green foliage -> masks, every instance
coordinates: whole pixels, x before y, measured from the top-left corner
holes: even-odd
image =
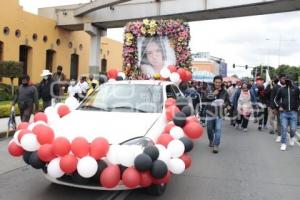
[[[8,117],[10,116],[11,108],[11,101],[1,101],[0,104],[0,118]],[[18,104],[14,105],[17,107],[15,107],[16,109],[16,115],[20,115],[19,114]],[[39,104],[39,108],[42,108],[42,102],[40,99]]]
[[[0,61],[0,77],[15,78],[20,77],[23,73],[23,64],[22,62],[10,61]]]
[[[12,99],[11,90],[11,86],[3,83],[0,83],[0,101],[12,100],[10,99]],[[14,88],[16,91],[16,86]]]

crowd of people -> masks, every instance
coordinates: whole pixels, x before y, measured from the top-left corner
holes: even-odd
[[[57,70],[54,74],[48,70],[43,70],[40,76],[42,80],[36,85],[31,82],[29,75],[23,75],[21,78],[21,84],[18,88],[16,94],[12,103],[12,111],[16,110],[15,109],[15,105],[17,104],[20,111],[21,122],[29,122],[31,114],[39,111],[43,111],[49,106],[62,101],[65,97],[65,93],[67,92],[68,96],[73,96],[79,101],[83,100],[86,96],[93,92],[95,88],[99,85],[99,81],[104,82],[105,80],[100,79],[96,80],[93,75],[89,75],[88,80],[86,76],[81,76],[78,81],[74,79],[68,81],[65,74],[63,72],[63,67],[58,65]],[[39,99],[41,99],[43,104],[43,108],[41,110],[39,107]]]
[[[233,127],[246,133],[248,129],[249,120],[258,124],[257,128],[259,132],[264,129],[268,129],[270,134],[277,134],[276,142],[280,143],[280,150],[285,151],[287,147],[287,135],[290,135],[289,143],[292,147],[296,140],[295,136],[297,128],[299,124],[299,109],[300,103],[299,88],[294,81],[284,74],[274,77],[268,84],[261,76],[257,76],[255,82],[243,80],[223,82],[222,76],[215,76],[212,83],[198,82],[194,81],[189,84],[180,86],[185,95],[190,97],[193,101],[194,109],[199,116],[203,126],[206,126],[209,142],[209,146],[214,154],[219,152],[220,139],[222,134],[222,124],[224,120],[228,120]]]

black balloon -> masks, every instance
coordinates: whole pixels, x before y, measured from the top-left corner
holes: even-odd
[[[184,126],[186,123],[186,114],[182,112],[179,112],[175,113],[175,114],[173,118],[173,121],[175,125],[180,127],[184,127]]]
[[[116,78],[117,81],[121,81],[125,79],[122,78],[124,77],[118,76]]]
[[[32,167],[36,169],[42,169],[45,165],[45,163],[41,160],[40,160],[36,151],[34,152],[32,152],[29,159],[29,162]]]
[[[76,171],[71,175],[71,179],[76,183],[83,184],[87,184],[89,181],[90,180],[79,175],[80,174]]]
[[[120,170],[121,174],[121,177],[123,173],[128,167],[121,165],[119,165]]]
[[[176,105],[181,111],[183,107],[188,105],[189,103],[187,98],[182,97],[178,97],[176,100]]]
[[[150,156],[146,154],[141,154],[137,156],[134,161],[134,165],[137,170],[143,172],[148,170],[151,169],[152,165],[152,160]]]
[[[168,171],[168,167],[167,166],[164,162],[160,160],[157,160],[153,162],[153,167],[152,165],[151,172],[152,176],[157,179],[161,179],[161,178],[165,177]]]
[[[93,181],[94,179],[97,183],[100,182],[100,176],[102,172],[108,165],[102,160],[99,160],[97,161],[98,167],[96,174],[92,177]]]
[[[193,148],[193,144],[192,140],[189,139],[185,137],[183,137],[179,139],[184,145],[185,147],[185,152],[190,152]]]
[[[185,113],[186,116],[190,116],[192,113],[192,108],[189,106],[184,106],[181,111],[184,113]]]
[[[24,162],[30,165],[29,160],[32,153],[32,152],[25,151],[23,155],[23,158]]]
[[[157,147],[153,145],[149,145],[151,146],[147,146],[144,150],[143,153],[146,154],[151,157],[152,161],[158,160],[157,159],[159,156],[159,151]]]

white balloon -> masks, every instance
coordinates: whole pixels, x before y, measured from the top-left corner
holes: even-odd
[[[168,144],[167,149],[170,153],[172,158],[177,158],[183,155],[185,148],[184,144],[180,141],[180,140],[176,139],[172,141]]]
[[[119,150],[118,157],[118,161],[119,161],[121,165],[128,167],[130,167],[134,165],[135,153],[135,149],[130,146],[132,145],[121,145]]]
[[[120,151],[120,145],[114,144],[112,146],[111,144],[108,152],[107,155],[107,160],[112,164],[120,164],[119,160],[118,159],[118,155]]]
[[[124,72],[118,72],[118,76],[122,77],[123,79],[124,81],[126,77],[126,76]]]
[[[18,136],[21,131],[22,130],[19,130],[15,132],[13,136],[13,139],[12,140],[19,146],[21,146],[20,142],[18,140]]]
[[[59,115],[57,113],[53,113],[49,115],[47,115],[48,120],[48,124],[51,126],[59,121],[60,119]]]
[[[170,133],[170,134],[173,138],[178,139],[184,136],[184,132],[182,128],[178,126],[175,126],[171,128]]]
[[[55,107],[51,106],[50,106],[46,108],[44,112],[47,116],[52,113],[55,113],[56,111]]]
[[[173,83],[180,83],[181,81],[180,76],[177,72],[173,72],[172,74],[171,72],[170,79]]]
[[[38,125],[43,125],[48,126],[48,124],[43,121],[36,121],[38,122],[31,123],[28,127],[27,129],[32,131],[35,126]]]
[[[61,170],[60,165],[60,159],[62,158],[57,157],[59,158],[56,158],[50,161],[49,165],[48,163],[47,171],[48,175],[54,178],[59,178],[63,176],[64,174],[65,173]]]
[[[75,97],[71,96],[69,97],[65,100],[65,104],[71,109],[69,110],[75,110],[79,105],[79,103]]]
[[[168,167],[170,171],[174,174],[180,174],[184,172],[185,170],[185,165],[184,161],[178,158],[174,158],[170,160],[168,164]]]
[[[29,134],[22,135],[24,136],[22,137],[20,142],[22,147],[27,151],[33,152],[34,151],[38,150],[40,148],[40,144],[38,142],[36,135],[31,133],[27,133]]]
[[[166,163],[167,165],[168,163],[169,162],[171,158],[171,154],[170,153],[163,145],[158,144],[154,145],[157,147],[159,151],[159,155],[158,160],[160,160]]]
[[[77,170],[79,175],[85,178],[89,178],[95,175],[97,171],[98,167],[97,161],[92,157],[88,156],[87,156],[80,159],[77,166]]]
[[[171,74],[171,72],[168,68],[164,67],[166,68],[163,68],[160,72],[161,77],[165,78],[169,78]]]

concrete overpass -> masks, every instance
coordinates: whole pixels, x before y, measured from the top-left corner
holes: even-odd
[[[39,15],[51,18],[57,21],[57,26],[71,31],[84,30],[91,35],[90,71],[95,73],[100,64],[99,56],[100,46],[100,37],[106,34],[106,29],[111,28],[123,27],[128,22],[134,20],[146,18],[165,18],[163,19],[176,18],[184,19],[187,21],[195,21],[236,17],[249,16],[276,13],[294,11],[300,10],[300,0],[95,0],[90,3],[39,9]]]

